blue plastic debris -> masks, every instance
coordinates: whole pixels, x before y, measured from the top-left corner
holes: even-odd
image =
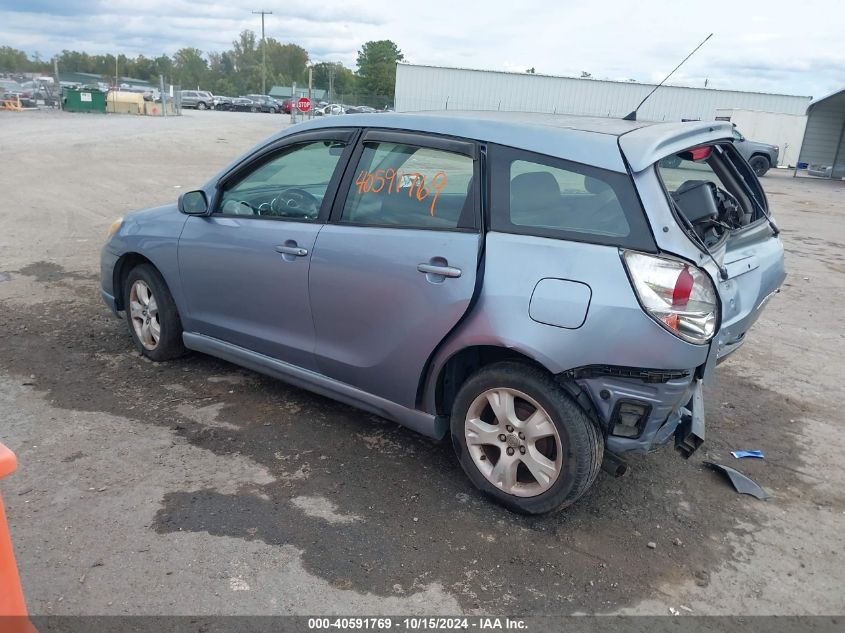
[[[764,459],[764,455],[762,451],[758,450],[742,450],[738,451],[732,451],[731,453],[734,458],[746,458],[744,457]]]

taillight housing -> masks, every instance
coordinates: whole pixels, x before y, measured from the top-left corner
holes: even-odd
[[[719,325],[719,304],[716,289],[709,275],[700,268],[683,261],[631,251],[623,251],[623,259],[634,289],[644,310],[663,327],[689,343],[702,344],[711,340]]]

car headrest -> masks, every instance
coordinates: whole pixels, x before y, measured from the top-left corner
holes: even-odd
[[[586,191],[594,194],[605,193],[613,189],[605,182],[599,179],[588,176],[584,176],[584,187]]]
[[[548,172],[531,172],[518,175],[511,180],[511,214],[522,212],[527,212],[556,207],[561,204],[561,194],[559,184],[552,174]]]

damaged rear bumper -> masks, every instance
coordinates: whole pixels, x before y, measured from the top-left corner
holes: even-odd
[[[677,371],[635,370],[609,372],[604,368],[600,375],[589,375],[581,370],[575,375],[568,371],[562,378],[575,378],[575,382],[589,394],[606,431],[606,449],[613,453],[633,452],[647,453],[667,444],[674,438],[677,450],[687,459],[703,443],[705,423],[703,399],[703,383],[698,369]]]

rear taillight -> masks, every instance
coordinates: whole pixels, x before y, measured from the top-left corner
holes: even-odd
[[[624,251],[623,259],[633,286],[644,310],[663,327],[684,340],[693,343],[706,343],[712,338],[717,328],[719,315],[717,294],[712,281],[706,272],[685,262],[631,251]]]

